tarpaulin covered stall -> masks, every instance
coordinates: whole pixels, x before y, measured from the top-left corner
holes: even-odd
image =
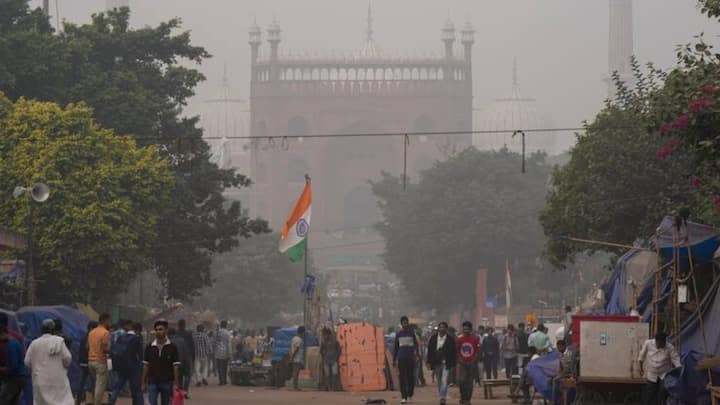
[[[32,340],[36,339],[42,335],[42,322],[46,319],[60,320],[62,323],[64,335],[70,338],[72,342],[71,346],[72,362],[68,374],[73,392],[76,392],[79,388],[81,376],[81,371],[78,362],[78,354],[80,342],[87,332],[88,317],[78,310],[68,306],[37,306],[35,307],[24,307],[18,310],[16,314],[18,320],[21,324],[22,331],[26,341],[26,345],[30,344]]]
[[[289,352],[292,339],[297,333],[297,327],[289,327],[275,330],[273,333],[274,345],[272,355],[272,362],[280,362],[283,358]],[[310,332],[306,331],[304,339],[306,347],[319,346],[318,338]]]

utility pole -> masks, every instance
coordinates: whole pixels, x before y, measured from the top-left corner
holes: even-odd
[[[43,11],[46,16],[49,16],[49,0],[43,0]]]

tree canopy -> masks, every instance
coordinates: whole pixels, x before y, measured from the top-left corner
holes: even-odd
[[[196,86],[205,77],[191,64],[198,64],[210,56],[204,48],[193,45],[188,32],[182,32],[180,20],[174,19],[156,26],[133,29],[129,27],[129,11],[125,8],[94,15],[91,23],[80,25],[65,23],[61,34],[54,34],[45,14],[29,8],[27,0],[12,0],[0,3],[0,88],[12,101],[22,97],[58,102],[62,105],[82,101],[92,108],[99,124],[121,135],[133,135],[139,145],[158,145],[161,155],[168,160],[173,174],[172,195],[158,224],[158,238],[151,263],[161,277],[171,297],[186,299],[211,282],[210,267],[212,254],[228,251],[239,244],[239,238],[268,231],[264,220],[247,218],[238,202],[226,201],[221,192],[230,187],[244,187],[250,184],[249,178],[232,170],[222,170],[209,161],[210,151],[197,124],[199,119],[182,117],[182,109]]]
[[[565,236],[619,243],[631,244],[637,239],[651,236],[662,216],[692,204],[694,197],[690,182],[691,165],[687,155],[677,155],[670,159],[658,159],[656,152],[664,142],[652,128],[651,112],[648,108],[648,97],[656,91],[660,73],[651,68],[649,75],[643,75],[635,62],[637,86],[633,88],[619,87],[617,100],[608,104],[586,127],[585,132],[577,135],[577,142],[571,150],[571,158],[567,164],[555,168],[552,174],[552,187],[540,217],[547,237],[546,255],[555,266],[562,266],[578,252],[605,248],[599,245],[579,244],[565,240]]]
[[[167,209],[173,185],[173,179],[166,160],[161,158],[156,146],[138,147],[132,138],[115,136],[112,131],[100,128],[92,117],[92,110],[83,105],[70,105],[64,109],[54,103],[20,100],[13,104],[0,93],[0,174],[0,192],[5,198],[0,199],[0,221],[26,233],[31,225],[34,229],[36,277],[40,280],[37,291],[42,303],[50,303],[70,299],[91,302],[111,295],[148,264],[152,247],[158,236],[157,224]],[[10,199],[15,186],[29,186],[36,182],[48,183],[52,197],[42,204],[34,203],[26,198]],[[34,215],[28,215],[33,204]]]
[[[277,317],[282,312],[295,313],[302,311],[303,295],[300,291],[303,281],[303,265],[290,262],[286,256],[278,251],[279,234],[272,233],[254,237],[240,246],[218,257],[212,263],[212,274],[215,282],[213,287],[204,290],[198,300],[198,304],[214,310],[224,316],[238,317],[248,322],[267,322]]]
[[[489,294],[504,292],[504,271],[507,260],[513,269],[513,287],[520,291],[533,290],[531,274],[535,269],[545,239],[536,217],[543,204],[550,167],[545,164],[543,155],[535,155],[528,159],[526,173],[521,173],[521,156],[506,150],[487,152],[470,148],[422,172],[419,181],[409,183],[404,191],[399,178],[385,174],[382,180],[372,184],[374,193],[378,197],[383,219],[378,228],[387,243],[384,258],[387,268],[399,277],[420,306],[448,311],[474,306],[476,270],[484,268],[489,269]]]

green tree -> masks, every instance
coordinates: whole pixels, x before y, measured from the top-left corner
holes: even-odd
[[[197,126],[198,118],[182,118],[182,110],[195,87],[205,77],[191,65],[200,63],[210,56],[204,48],[192,45],[189,32],[180,32],[180,20],[174,19],[154,27],[129,29],[129,10],[123,9],[94,15],[91,23],[80,25],[66,23],[61,34],[53,35],[45,16],[29,9],[27,0],[12,0],[1,5],[0,32],[0,87],[12,100],[23,97],[54,101],[63,104],[82,101],[94,109],[96,119],[103,127],[112,128],[116,133],[134,135],[139,145],[157,144],[170,162],[174,177],[173,196],[159,225],[159,240],[152,263],[166,286],[171,297],[186,298],[211,282],[210,271],[211,255],[225,252],[239,244],[239,238],[267,231],[266,221],[247,218],[238,202],[228,202],[221,193],[229,187],[244,187],[250,184],[249,178],[232,170],[222,170],[209,161],[209,148]]]
[[[240,318],[248,322],[265,322],[274,319],[278,322],[277,316],[282,312],[295,313],[303,311],[303,296],[300,292],[303,281],[303,272],[302,265],[294,264],[278,251],[279,234],[272,233],[254,237],[240,246],[215,258],[212,265],[212,274],[215,282],[213,287],[204,290],[198,300],[198,304],[204,307],[213,309],[223,316]]]
[[[449,311],[460,307],[469,308],[474,307],[475,276],[477,269],[489,268],[489,294],[498,293],[504,297],[504,270],[507,259],[513,268],[513,286],[516,291],[532,291],[530,272],[536,271],[536,262],[541,253],[544,240],[537,216],[543,204],[550,167],[544,163],[544,155],[535,155],[528,159],[526,174],[520,173],[521,157],[506,150],[495,152],[483,152],[470,148],[423,172],[418,182],[408,184],[406,190],[402,189],[400,179],[387,175],[380,181],[372,184],[374,193],[378,198],[383,220],[377,227],[387,243],[384,258],[387,268],[399,277],[420,306]],[[529,295],[517,294],[518,301],[527,301]]]
[[[111,297],[150,262],[151,247],[157,240],[157,225],[167,209],[173,185],[173,179],[166,160],[162,159],[154,146],[139,148],[132,138],[115,136],[110,130],[103,129],[92,119],[92,110],[84,105],[70,105],[64,109],[54,103],[19,100],[13,105],[0,93],[0,192],[5,198],[0,199],[0,221],[26,233],[30,225],[34,227],[35,263],[36,273],[39,280],[37,296],[45,303],[66,302],[70,299],[93,302]],[[26,186],[36,182],[45,182],[51,187],[51,198],[42,204],[35,204],[23,198],[10,199],[15,186]],[[30,204],[34,204],[34,215],[29,216]]]

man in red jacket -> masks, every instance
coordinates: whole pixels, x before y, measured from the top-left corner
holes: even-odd
[[[463,405],[470,405],[472,397],[473,387],[476,371],[477,373],[477,359],[480,352],[480,338],[473,333],[473,327],[471,322],[465,321],[463,324],[463,334],[457,338],[457,350],[458,360],[457,364],[458,368],[460,394],[461,398],[460,403]]]

